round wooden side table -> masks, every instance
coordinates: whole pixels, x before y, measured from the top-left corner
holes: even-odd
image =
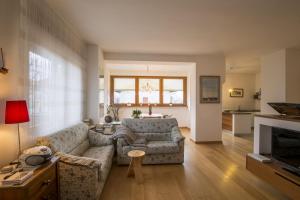
[[[141,168],[143,159],[145,155],[145,152],[140,150],[133,150],[128,152],[128,156],[132,159],[131,160],[128,170],[127,176],[130,177],[135,177],[137,181],[139,184],[143,183],[144,179],[143,178],[142,170]]]

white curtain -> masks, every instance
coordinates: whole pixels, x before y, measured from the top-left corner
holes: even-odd
[[[24,64],[25,84],[28,92],[27,97],[31,121],[30,119],[29,130],[35,135],[42,135],[49,134],[82,121],[85,114],[85,88],[86,44],[74,32],[65,21],[62,20],[48,5],[45,0],[21,0],[21,16],[20,20],[21,24],[22,63]]]

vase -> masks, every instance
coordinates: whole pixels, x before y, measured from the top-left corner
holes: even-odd
[[[104,120],[106,123],[110,123],[114,120],[113,119],[110,115],[106,115],[104,118]]]

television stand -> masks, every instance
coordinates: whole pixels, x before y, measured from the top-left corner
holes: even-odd
[[[287,171],[284,169],[282,167],[278,162],[264,163],[258,161],[248,156],[246,156],[246,168],[251,172],[260,178],[264,180],[292,199],[300,199],[300,177]]]

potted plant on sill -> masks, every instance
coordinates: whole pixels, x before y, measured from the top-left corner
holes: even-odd
[[[142,111],[138,109],[134,109],[132,112],[132,117],[136,119],[138,119],[140,116],[142,112],[140,112]]]

